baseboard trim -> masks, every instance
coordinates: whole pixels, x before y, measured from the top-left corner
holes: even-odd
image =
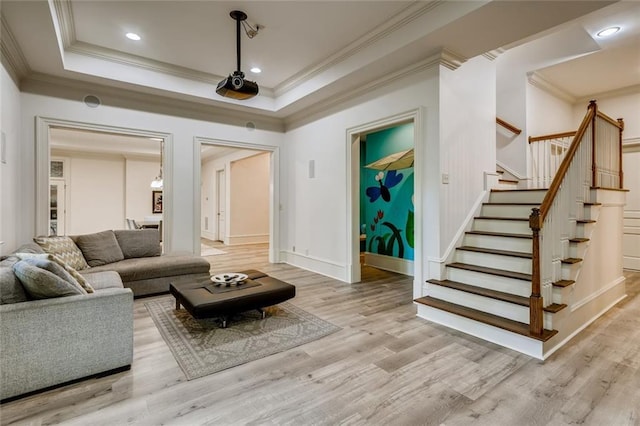
[[[289,251],[280,251],[280,260],[285,263],[313,272],[348,283],[350,275],[346,264],[336,262],[311,256]]]
[[[410,276],[414,276],[414,261],[410,260],[381,255],[374,253],[365,252],[364,258],[365,264],[381,269],[390,271]]]
[[[269,243],[269,234],[255,234],[253,235],[243,235],[227,236],[227,244],[230,245],[259,244],[258,243]]]

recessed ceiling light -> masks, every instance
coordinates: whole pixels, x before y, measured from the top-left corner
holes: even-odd
[[[131,40],[137,41],[141,40],[141,38],[138,34],[130,32],[128,33],[126,33],[126,37],[130,39]]]
[[[257,74],[262,72],[262,70],[258,67],[254,67],[249,70],[253,73],[256,73]]]
[[[620,31],[621,28],[619,27],[610,27],[599,31],[596,35],[599,37],[607,37],[612,35]]]

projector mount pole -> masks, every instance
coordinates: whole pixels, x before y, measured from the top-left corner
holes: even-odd
[[[236,44],[237,50],[236,48],[237,54],[237,69],[236,74],[242,74],[241,69],[241,22],[247,19],[247,15],[241,11],[235,10],[230,12],[230,16],[236,21]]]

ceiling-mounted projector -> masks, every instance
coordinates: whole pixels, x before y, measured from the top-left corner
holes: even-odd
[[[216,91],[219,95],[240,100],[248,99],[258,94],[259,90],[257,83],[250,81],[244,79],[244,74],[239,71],[235,71],[233,74],[218,83]]]
[[[240,100],[248,99],[257,95],[259,91],[257,83],[250,81],[244,79],[244,74],[241,70],[241,57],[240,30],[241,22],[247,19],[247,15],[241,11],[233,10],[229,15],[236,21],[237,61],[237,70],[217,84],[216,93],[222,96]]]

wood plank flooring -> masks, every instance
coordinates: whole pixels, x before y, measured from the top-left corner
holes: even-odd
[[[209,257],[213,273],[254,267],[296,285],[298,294],[292,303],[343,328],[328,337],[272,356],[188,382],[145,309],[145,298],[134,301],[134,363],[130,371],[90,380],[0,405],[1,424],[138,425],[464,425],[555,425],[580,423],[590,425],[640,425],[640,273],[626,273],[628,297],[543,363],[520,354],[417,318],[412,300],[412,278],[364,267],[362,283],[351,285],[284,264],[268,264],[266,244],[230,247],[214,245],[228,253]]]

